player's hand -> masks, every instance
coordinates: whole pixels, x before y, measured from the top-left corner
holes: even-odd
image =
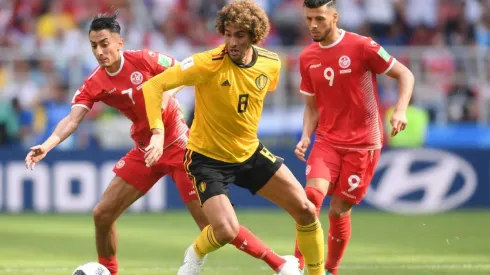
[[[33,170],[36,164],[37,163],[43,159],[47,154],[47,150],[41,145],[37,145],[32,147],[31,146],[30,150],[25,159],[26,168],[29,169]]]
[[[150,143],[145,149],[146,153],[145,154],[145,162],[147,167],[150,167],[159,160],[163,153],[164,141],[164,131],[161,129],[154,129],[152,130],[153,134],[151,138]]]
[[[397,134],[405,129],[408,122],[407,120],[406,113],[405,111],[399,111],[395,110],[392,115],[390,121],[392,128],[391,136],[393,137],[397,135]]]
[[[294,152],[297,157],[301,160],[305,162],[306,162],[305,155],[308,148],[311,142],[311,139],[307,137],[302,137],[302,138],[298,143]]]

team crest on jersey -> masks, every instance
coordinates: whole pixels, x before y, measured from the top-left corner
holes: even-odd
[[[341,56],[339,59],[339,65],[342,69],[346,69],[347,68],[351,65],[351,61],[349,57],[347,56]]]
[[[117,162],[116,167],[118,169],[122,168],[125,164],[125,161],[123,160],[121,160]]]
[[[255,81],[256,85],[260,92],[261,91],[265,88],[265,87],[268,81],[268,77],[266,75],[262,74],[261,75],[257,77]]]
[[[143,81],[143,75],[139,72],[133,72],[130,77],[131,81],[134,85],[138,85],[142,83]]]
[[[200,182],[199,187],[198,185],[199,190],[201,193],[205,192],[207,186],[206,182],[202,181],[204,182]]]
[[[311,166],[309,165],[306,166],[305,174],[308,175],[311,171]]]

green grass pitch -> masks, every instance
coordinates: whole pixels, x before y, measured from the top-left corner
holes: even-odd
[[[340,275],[401,275],[490,274],[490,213],[482,211],[451,213],[421,216],[401,216],[378,212],[357,211],[353,215],[353,235],[341,269]],[[20,215],[0,215],[0,274],[40,274],[63,275],[71,274],[74,268],[83,262],[96,261],[91,215],[36,215],[24,214]],[[167,212],[162,214],[126,214],[118,222],[120,243],[118,256],[122,275],[176,274],[186,248],[195,238],[199,232],[186,212]],[[240,222],[249,228],[280,254],[292,254],[295,234],[293,222],[283,211],[238,211]],[[202,273],[206,275],[217,274],[249,275],[274,274],[264,263],[238,251],[231,245],[211,254]],[[328,217],[324,214],[321,219],[327,233]]]

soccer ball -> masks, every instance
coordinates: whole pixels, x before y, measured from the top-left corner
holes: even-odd
[[[98,263],[94,262],[91,262],[83,264],[76,268],[72,275],[111,275],[111,274],[108,269],[104,266]]]

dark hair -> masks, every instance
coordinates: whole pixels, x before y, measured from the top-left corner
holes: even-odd
[[[264,10],[259,7],[258,4],[251,0],[241,0],[237,1],[234,1],[226,5],[218,12],[216,20],[216,31],[222,35],[225,35],[225,26],[228,24],[236,24],[246,29],[250,32],[252,39],[252,44],[257,44],[266,39],[267,36],[270,30],[270,26],[268,17]]]
[[[304,0],[304,6],[308,8],[318,8],[324,5],[327,5],[328,8],[335,8],[336,6],[336,0]]]
[[[109,15],[106,13],[102,14],[98,14],[92,21],[90,25],[89,34],[90,32],[91,31],[99,31],[107,29],[111,32],[120,34],[121,30],[121,28],[119,24],[116,20],[119,13],[119,11],[115,11],[113,15]]]

